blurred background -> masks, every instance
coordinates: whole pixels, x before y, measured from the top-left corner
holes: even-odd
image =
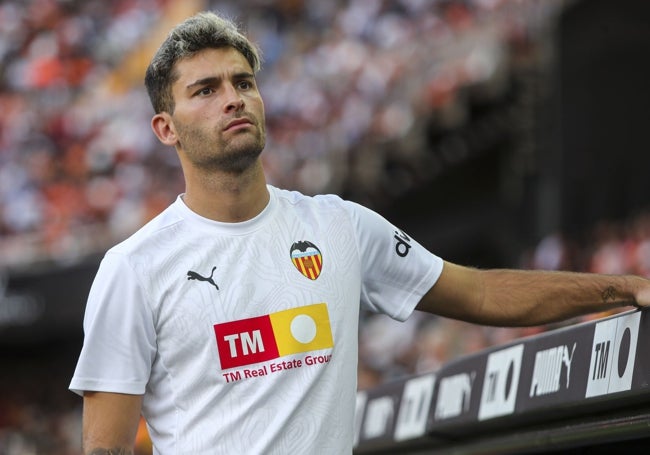
[[[81,399],[67,390],[83,337],[81,325],[86,295],[103,252],[149,220],[184,190],[175,152],[158,144],[148,125],[152,112],[142,81],[147,62],[172,26],[198,10],[213,8],[235,19],[261,47],[265,61],[258,79],[267,111],[268,137],[264,159],[270,183],[310,194],[331,192],[372,207],[443,258],[473,266],[557,269],[650,275],[650,138],[647,133],[650,101],[650,2],[593,0],[244,0],[218,1],[196,0],[4,0],[0,2],[0,454],[76,454],[80,452]],[[402,325],[372,314],[361,315],[359,388],[369,388],[396,377],[435,369],[452,358],[551,328],[519,329],[485,328],[429,316],[415,316]],[[138,453],[150,453],[145,430],[138,434]]]

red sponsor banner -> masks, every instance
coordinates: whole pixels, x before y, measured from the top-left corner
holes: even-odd
[[[217,343],[222,369],[232,368],[273,359],[278,357],[278,351],[269,315],[251,318],[214,325]]]

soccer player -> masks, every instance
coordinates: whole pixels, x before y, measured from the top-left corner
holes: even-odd
[[[641,277],[512,270],[480,270],[450,263],[426,250],[407,234],[371,210],[333,195],[311,197],[268,185],[260,157],[265,145],[264,105],[255,80],[261,63],[256,47],[230,22],[212,13],[200,13],[175,27],[152,59],[144,79],[155,113],[150,124],[159,141],[177,150],[187,188],[168,208],[128,239],[110,249],[104,257],[90,292],[84,320],[85,340],[70,388],[83,396],[83,444],[85,454],[131,454],[140,416],[145,417],[156,454],[341,454],[352,452],[359,314],[361,306],[404,321],[415,309],[475,323],[505,326],[537,325],[625,305],[649,305],[650,283]]]

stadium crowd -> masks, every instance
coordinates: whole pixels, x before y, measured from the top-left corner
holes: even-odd
[[[516,48],[520,50],[559,1],[474,0],[456,1],[401,0],[369,2],[304,0],[244,1],[183,1],[195,9],[214,8],[239,19],[262,48],[265,62],[259,80],[267,111],[268,137],[265,163],[271,183],[309,193],[335,192],[375,208],[444,171],[445,162],[429,154],[426,130],[433,121],[439,129],[452,129],[465,121],[470,96],[499,96]],[[101,251],[137,229],[184,190],[176,155],[158,145],[149,128],[151,109],[141,81],[150,54],[146,38],[156,34],[160,21],[179,21],[181,12],[173,0],[27,0],[1,2],[0,6],[0,265],[28,264],[37,260],[66,261]],[[400,375],[434,370],[449,359],[536,332],[539,328],[522,330],[479,327],[429,316],[418,316],[401,325],[380,316],[364,314],[360,332],[359,387],[367,388]],[[61,385],[67,379],[34,382],[30,369],[12,385],[17,393],[0,395],[0,454],[77,454],[80,435],[80,402]],[[642,216],[622,225],[605,223],[594,230],[591,242],[575,246],[558,234],[550,235],[523,257],[520,267],[650,274],[650,217]],[[71,399],[39,401],[39,397],[69,394]],[[139,442],[143,454],[148,450],[145,437]]]
[[[142,75],[152,52],[147,46],[164,21],[177,22],[194,9],[215,8],[239,20],[260,45],[265,59],[259,82],[265,99],[268,127],[266,166],[271,183],[309,193],[333,192],[376,207],[440,172],[441,162],[432,158],[424,129],[434,120],[439,128],[451,129],[465,120],[470,90],[481,86],[483,96],[503,89],[513,41],[526,42],[535,22],[551,13],[554,2],[521,2],[509,0],[477,0],[430,2],[411,0],[364,2],[303,0],[265,1],[191,1],[182,3],[165,0],[121,0],[113,2],[69,0],[4,1],[0,6],[0,217],[0,264],[24,264],[39,260],[70,260],[104,249],[135,230],[169,203],[184,187],[174,152],[159,145],[148,127],[152,111],[143,88]]]

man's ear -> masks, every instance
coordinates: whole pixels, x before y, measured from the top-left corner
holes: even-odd
[[[165,145],[174,146],[178,143],[178,139],[174,125],[170,114],[166,112],[161,112],[161,113],[154,115],[151,121],[151,126],[153,131],[159,140]]]

